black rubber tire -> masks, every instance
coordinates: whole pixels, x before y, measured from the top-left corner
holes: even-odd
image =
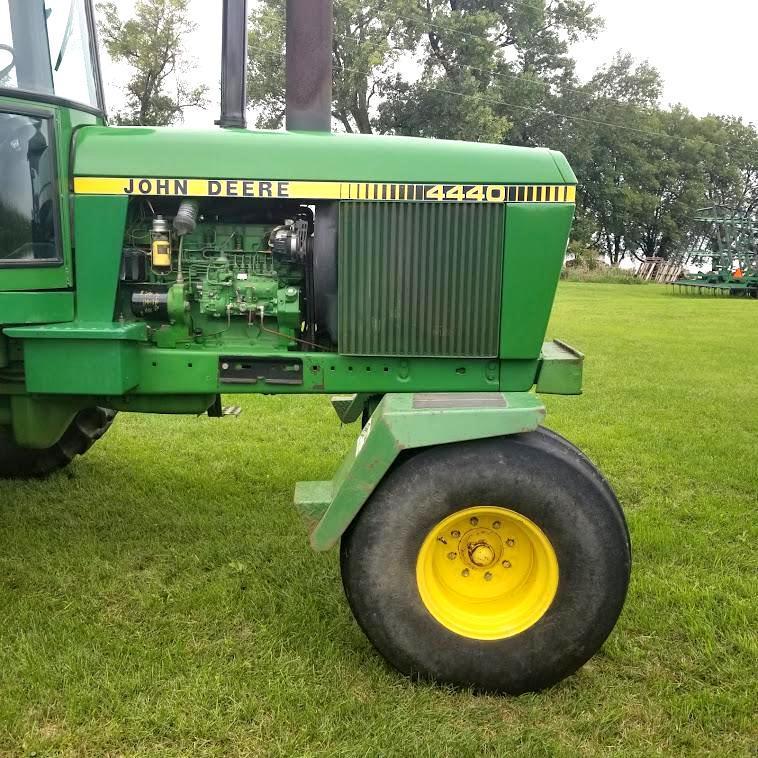
[[[99,439],[108,431],[116,415],[116,411],[101,407],[92,407],[80,411],[59,441],[54,445],[46,449],[31,449],[18,446],[15,442],[10,429],[0,427],[0,478],[37,478],[44,477],[67,466],[75,456],[84,454]]]
[[[594,465],[576,447],[552,431],[543,428],[532,433],[428,448],[393,468],[345,533],[341,543],[341,572],[347,599],[361,628],[390,664],[406,675],[479,691],[515,694],[547,688],[575,672],[598,651],[615,625],[625,600],[631,568],[631,548],[624,516],[612,489]],[[558,591],[548,610],[532,627],[514,636],[493,642],[462,637],[437,622],[422,602],[416,582],[416,564],[420,546],[431,529],[444,518],[469,506],[486,504],[507,507],[525,515],[543,530],[555,550],[559,567]]]

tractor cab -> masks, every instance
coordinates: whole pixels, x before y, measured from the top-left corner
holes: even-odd
[[[68,209],[60,197],[68,184],[68,146],[71,132],[80,125],[102,122],[103,106],[92,7],[89,0],[0,0],[0,175],[4,179],[0,185],[0,292],[66,288],[72,286],[70,245],[68,238]]]

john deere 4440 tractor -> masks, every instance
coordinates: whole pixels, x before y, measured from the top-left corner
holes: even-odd
[[[223,394],[329,394],[340,421],[363,424],[356,443],[331,481],[299,482],[294,499],[309,528],[311,547],[322,552],[339,543],[344,590],[357,621],[382,655],[401,673],[481,690],[517,693],[549,686],[581,667],[601,647],[621,612],[630,573],[630,545],[623,515],[611,487],[580,450],[542,425],[546,413],[537,393],[580,394],[583,356],[563,342],[543,342],[574,213],[576,179],[564,156],[546,149],[330,133],[332,0],[287,0],[287,131],[251,131],[245,127],[246,1],[224,0],[220,127],[194,130],[106,125],[91,0],[0,0],[0,477],[43,477],[69,464],[108,430],[117,412],[224,415]]]

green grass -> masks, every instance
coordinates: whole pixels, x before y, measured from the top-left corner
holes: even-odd
[[[758,485],[758,302],[671,296],[665,288],[562,283],[550,331],[587,352],[584,397],[547,397],[549,424],[581,446],[601,466],[618,492],[630,524],[634,553],[633,577],[625,611],[607,645],[580,673],[548,692],[516,698],[482,697],[408,682],[386,667],[354,624],[342,595],[336,554],[312,555],[290,501],[295,479],[328,478],[357,434],[356,426],[340,428],[324,398],[254,398],[238,400],[246,410],[240,419],[121,417],[103,442],[64,473],[42,483],[0,483],[0,755],[420,756],[755,755],[756,732],[756,496]]]

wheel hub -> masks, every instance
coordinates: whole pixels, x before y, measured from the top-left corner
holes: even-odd
[[[460,556],[461,560],[470,568],[479,569],[487,568],[495,563],[503,550],[502,540],[494,530],[486,526],[478,526],[462,534],[455,547],[457,548],[456,554]],[[456,540],[451,534],[447,539]]]
[[[478,567],[486,567],[491,565],[495,560],[495,552],[491,545],[485,542],[474,545],[469,545],[468,551],[471,562]]]
[[[491,506],[478,506],[457,511],[437,524],[428,534],[419,552],[417,563],[417,582],[422,601],[435,619],[453,632],[476,639],[500,639],[517,634],[535,624],[549,608],[557,591],[558,575],[557,557],[548,538],[534,522],[513,510]]]

